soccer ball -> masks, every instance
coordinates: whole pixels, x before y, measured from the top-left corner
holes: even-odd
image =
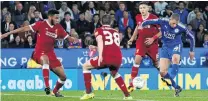
[[[133,86],[138,89],[139,89],[143,88],[145,84],[145,80],[143,78],[139,77],[135,77],[133,80]]]

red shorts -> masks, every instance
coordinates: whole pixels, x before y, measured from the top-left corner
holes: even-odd
[[[46,52],[47,53],[41,52],[36,52],[36,50],[33,54],[32,58],[39,64],[41,64],[41,59],[40,59],[42,55],[47,55],[49,59],[49,66],[50,68],[54,68],[62,66],[61,62],[58,60],[54,51]]]
[[[111,56],[113,57],[103,57],[103,60],[100,64],[100,66],[98,66],[98,58],[100,57],[95,57],[91,59],[90,60],[91,65],[97,69],[109,68],[110,70],[113,69],[117,71],[118,71],[121,65],[122,61],[122,57],[115,57]]]
[[[137,43],[136,46],[136,50],[135,55],[145,56],[146,55],[150,56],[150,57],[153,61],[154,62],[158,60],[158,44],[156,43],[151,44],[153,45],[147,46],[143,43],[141,44],[142,43]]]

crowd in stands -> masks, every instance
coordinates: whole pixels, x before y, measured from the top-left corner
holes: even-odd
[[[96,44],[95,38],[93,34],[95,29],[101,26],[100,20],[103,15],[107,14],[111,15],[113,22],[112,27],[118,30],[120,35],[121,44],[121,48],[135,48],[135,41],[132,45],[128,45],[127,42],[131,37],[134,31],[136,25],[135,16],[140,13],[139,10],[139,1],[129,1],[125,2],[113,1],[68,1],[64,2],[58,1],[25,1],[21,2],[17,1],[1,1],[1,32],[2,34],[16,29],[22,27],[32,24],[38,21],[42,21],[47,18],[47,12],[52,9],[58,10],[60,14],[60,23],[65,30],[68,34],[79,39],[79,42],[75,43],[71,43],[61,39],[57,39],[55,43],[55,48],[85,48],[92,44]],[[178,13],[180,16],[180,21],[190,29],[188,30],[192,30],[196,40],[196,47],[208,47],[208,2],[202,1],[185,1],[187,2],[179,1],[167,1],[169,2],[161,1],[153,1],[149,3],[150,12],[156,15],[161,18],[168,18],[174,13]],[[1,48],[34,48],[35,46],[37,33],[34,33],[31,31],[28,32],[20,33],[10,35],[6,38],[1,40]],[[189,39],[188,41],[184,32],[183,35],[183,39],[184,47],[189,47]]]

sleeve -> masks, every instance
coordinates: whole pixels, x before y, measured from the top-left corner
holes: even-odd
[[[101,35],[100,30],[99,28],[95,30],[94,33],[95,38],[99,35]]]
[[[191,31],[186,28],[183,30],[185,30],[187,35],[190,40],[190,50],[191,52],[194,51],[195,45],[195,38],[192,31]]]
[[[39,31],[41,27],[41,21],[39,21],[30,25],[29,26],[33,33],[34,32]]]
[[[143,27],[147,25],[149,25],[156,24],[161,25],[161,24],[163,20],[164,19],[150,19],[152,20],[147,20],[142,23],[141,26]]]
[[[68,36],[69,37],[68,33],[62,28],[64,27],[61,27],[61,24],[59,30],[58,34],[59,36],[58,37],[65,40]],[[58,30],[58,29],[57,28],[57,30]]]

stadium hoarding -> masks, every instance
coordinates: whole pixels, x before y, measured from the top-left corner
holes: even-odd
[[[2,69],[1,80],[0,79],[1,86],[1,90],[4,91],[37,91],[44,90],[44,84],[41,70],[39,69]],[[175,80],[183,89],[190,90],[200,90],[208,89],[208,77],[207,68],[181,68],[180,67],[178,76],[176,76]],[[108,69],[104,69],[102,70],[93,70],[92,73],[92,88],[95,90],[119,90],[119,89],[113,78],[110,76],[109,71]],[[168,87],[164,85],[160,79],[158,72],[155,68],[141,68],[140,71],[139,76],[140,76],[146,80],[146,84],[144,88],[140,89],[143,90],[169,90],[173,88],[169,87]],[[65,69],[65,72],[67,76],[67,79],[64,86],[63,86],[62,90],[84,90],[84,84],[82,72],[82,69]],[[122,76],[123,77],[125,82],[128,86],[130,79],[130,75],[131,69],[127,68],[120,68],[119,72]],[[57,80],[57,78],[51,71],[50,76],[50,85],[53,89]],[[102,74],[104,72],[108,73],[104,80],[104,78]],[[8,74],[12,74],[13,75],[8,75]]]
[[[33,49],[1,49],[1,53],[2,51],[0,62],[1,60],[1,67],[2,69],[9,68],[27,68],[27,62],[31,56]],[[62,63],[64,67],[70,69],[81,68],[82,64],[86,62],[89,58],[88,54],[89,50],[87,49],[55,49],[56,54],[58,58]],[[184,48],[183,51],[181,61],[181,68],[203,68],[207,66],[208,66],[208,61],[207,63],[208,57],[208,50],[205,48],[196,48],[195,51],[195,59],[194,61],[190,61],[189,56],[189,49]],[[123,58],[121,59],[123,60],[122,64],[122,68],[131,68],[134,61],[134,55],[135,49],[131,48],[133,49],[122,49]],[[152,62],[148,56],[145,56],[142,61],[141,68],[155,68],[152,66]]]

